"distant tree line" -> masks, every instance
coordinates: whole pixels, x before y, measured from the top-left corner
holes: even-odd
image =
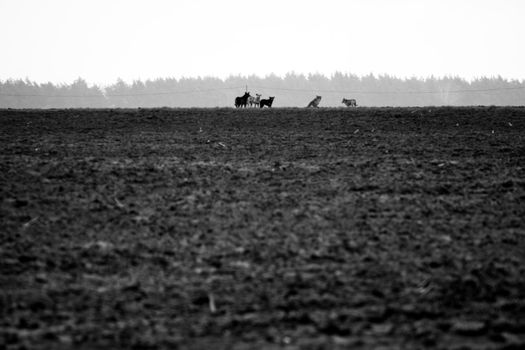
[[[165,78],[127,83],[120,80],[107,87],[91,86],[80,78],[70,84],[36,83],[29,80],[14,80],[0,81],[0,108],[99,108],[174,107],[233,107],[235,96],[241,96],[247,87],[251,94],[260,93],[264,97],[275,96],[274,107],[306,106],[315,95],[322,95],[321,107],[343,106],[340,101],[344,98],[355,98],[359,106],[411,106],[468,105],[525,105],[525,81],[509,80],[498,77],[477,79],[469,82],[458,77],[439,77],[402,79],[386,75],[376,75],[359,76],[351,74],[336,73],[329,77],[319,74],[306,75],[290,73],[282,77],[272,75],[264,77],[252,76],[231,76],[223,80],[211,77],[200,78]]]

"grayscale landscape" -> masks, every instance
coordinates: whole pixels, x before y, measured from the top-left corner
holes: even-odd
[[[0,283],[0,350],[173,350],[338,350],[349,349],[372,350],[512,350],[525,349],[525,51],[525,3],[521,0],[362,0],[288,1],[138,0],[0,0]]]

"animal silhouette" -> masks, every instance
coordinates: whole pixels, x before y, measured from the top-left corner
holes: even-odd
[[[320,102],[322,97],[320,96],[316,96],[307,106],[307,108],[311,107],[318,108]]]
[[[270,108],[271,108],[275,97],[269,97],[269,99],[264,99],[260,100],[260,108],[264,108],[262,107],[267,106]]]
[[[343,98],[342,103],[346,105],[348,107],[352,106],[355,107],[357,106],[356,101],[355,99],[349,99]]]
[[[251,108],[253,106],[255,107],[259,106],[261,97],[262,95],[257,93],[255,97],[251,96],[249,97],[248,102]]]
[[[250,97],[250,93],[249,92],[245,92],[245,94],[241,97],[236,97],[235,100],[235,106],[236,108],[243,107],[245,108],[247,105],[248,98]]]

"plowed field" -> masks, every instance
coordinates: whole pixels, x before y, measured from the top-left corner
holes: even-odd
[[[0,349],[422,349],[525,349],[525,108],[482,107],[444,108],[273,109],[257,110],[211,109],[67,110],[0,110]]]

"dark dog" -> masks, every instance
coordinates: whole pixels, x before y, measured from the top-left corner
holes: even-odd
[[[260,100],[260,108],[263,108],[265,105],[269,107],[270,108],[272,107],[273,101],[275,97],[269,97],[269,99],[264,99]]]
[[[248,99],[250,96],[249,92],[245,92],[245,94],[241,97],[236,97],[235,102],[235,107],[237,108],[242,107],[246,107],[247,105]]]

